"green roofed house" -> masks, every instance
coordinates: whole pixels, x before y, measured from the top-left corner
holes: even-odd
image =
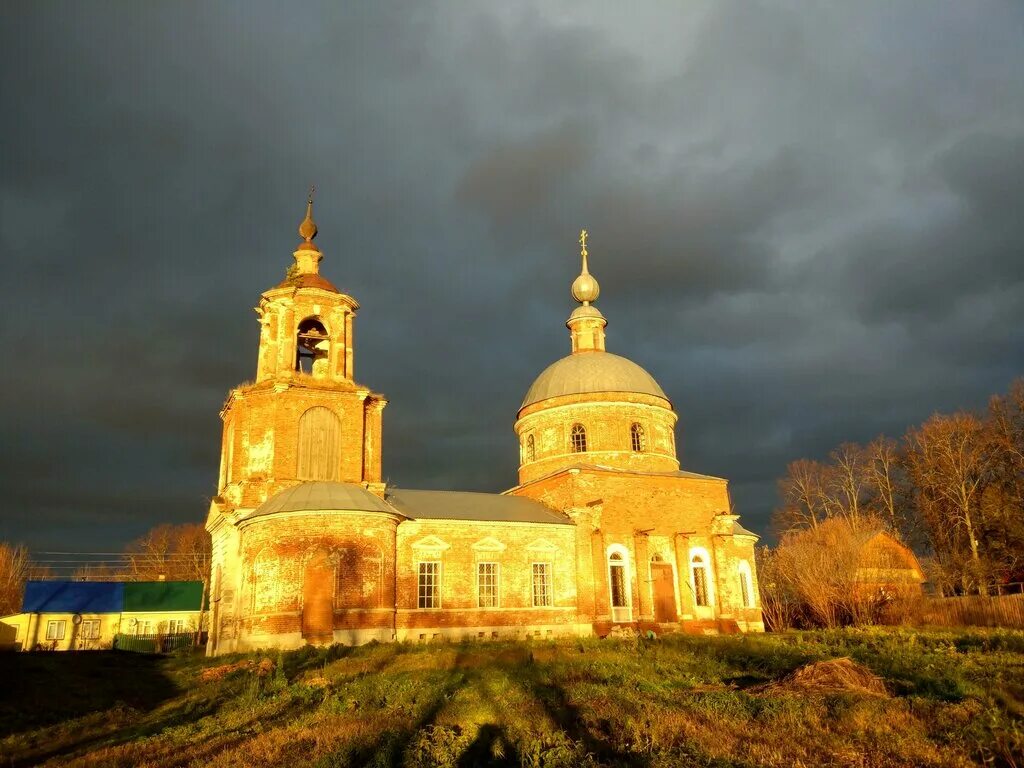
[[[146,637],[189,634],[200,629],[203,605],[203,583],[194,581],[115,582],[30,581],[26,583],[21,613],[0,618],[0,647],[20,649],[79,650],[111,648],[117,635]]]

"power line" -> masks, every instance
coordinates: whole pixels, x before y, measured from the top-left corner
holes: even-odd
[[[52,551],[39,551],[38,554],[49,555],[88,556],[114,556],[118,557],[141,556],[149,556],[160,557],[177,556],[190,557],[195,555],[185,552],[158,553],[148,552],[74,552]],[[196,553],[207,557],[210,553]]]

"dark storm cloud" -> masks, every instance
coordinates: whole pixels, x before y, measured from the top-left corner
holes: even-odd
[[[3,261],[0,477],[5,491],[0,536],[42,545],[115,546],[160,521],[201,520],[215,481],[220,430],[217,412],[229,387],[253,376],[257,328],[251,308],[289,264],[306,187],[315,181],[324,273],[363,304],[357,324],[356,377],[391,398],[385,414],[385,475],[398,486],[497,490],[514,484],[517,451],[510,428],[521,397],[538,371],[567,352],[568,287],[578,270],[576,232],[586,226],[612,350],[630,356],[653,372],[678,408],[683,466],[731,478],[734,501],[750,527],[762,529],[774,501],[774,480],[791,458],[823,455],[840,442],[898,433],[933,410],[977,406],[1024,370],[1024,227],[1018,214],[1024,176],[1024,16],[1018,4],[888,3],[828,6],[720,1],[706,4],[480,6],[441,4],[276,7],[251,4],[6,4],[0,12],[0,249]]]

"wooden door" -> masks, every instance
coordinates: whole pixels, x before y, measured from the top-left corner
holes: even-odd
[[[651,573],[655,620],[659,623],[672,623],[677,621],[675,583],[672,566],[668,563],[651,563]]]
[[[302,633],[304,638],[313,643],[330,643],[333,639],[333,610],[335,571],[327,551],[319,550],[310,557],[305,569],[303,588]]]

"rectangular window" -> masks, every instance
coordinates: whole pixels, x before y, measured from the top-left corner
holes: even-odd
[[[153,633],[152,622],[148,620],[139,620],[136,625],[136,635],[141,636],[149,635]]]
[[[185,632],[185,623],[184,619],[173,619],[168,621],[168,634],[179,634]]]
[[[97,619],[82,620],[80,631],[80,637],[84,640],[94,640],[100,638],[100,620]]]
[[[498,579],[498,563],[490,562],[479,562],[477,566],[478,600],[479,607],[486,608],[498,607],[499,584]]]
[[[708,590],[706,570],[703,566],[693,567],[694,588],[696,605],[703,607],[709,606]]]
[[[418,567],[418,608],[440,608],[440,586],[441,562],[419,562]]]
[[[65,636],[66,620],[50,620],[47,625],[46,636],[46,640],[63,640]]]
[[[543,607],[552,605],[550,563],[532,563],[532,583],[533,603],[534,607]]]

